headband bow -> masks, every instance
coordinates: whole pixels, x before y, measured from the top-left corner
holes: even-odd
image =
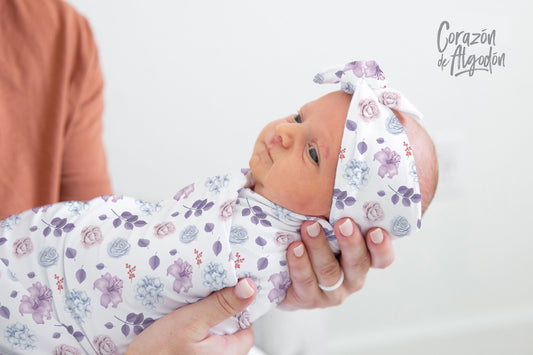
[[[421,198],[416,167],[407,136],[402,125],[391,109],[403,112],[420,119],[422,115],[401,93],[388,87],[383,71],[375,61],[353,61],[342,67],[337,67],[317,74],[313,81],[317,83],[341,83],[341,89],[352,96],[347,116],[337,165],[335,183],[330,218],[331,226],[341,217],[352,217],[358,224],[363,234],[373,227],[380,227],[388,231],[392,236],[403,237],[412,234],[421,227]]]

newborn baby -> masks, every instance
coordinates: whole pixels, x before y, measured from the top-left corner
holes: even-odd
[[[0,329],[4,338],[0,346],[1,353],[95,353],[122,353],[135,336],[157,319],[181,306],[197,301],[212,292],[237,283],[238,278],[251,277],[257,285],[258,295],[249,309],[215,327],[212,332],[229,333],[247,327],[260,316],[282,301],[290,282],[285,256],[287,246],[300,238],[298,229],[305,220],[315,220],[324,227],[332,250],[339,251],[332,226],[341,217],[353,217],[363,232],[377,225],[396,237],[410,235],[420,228],[421,214],[433,197],[437,181],[436,159],[430,138],[415,119],[420,114],[400,93],[387,87],[383,73],[375,62],[352,62],[343,67],[324,72],[314,78],[319,83],[340,83],[343,91],[333,92],[303,106],[298,113],[268,124],[259,135],[250,160],[250,170],[233,174],[218,174],[185,187],[172,198],[155,204],[121,196],[103,196],[87,202],[67,202],[36,208],[8,218],[0,223],[0,285],[4,291],[0,306]]]

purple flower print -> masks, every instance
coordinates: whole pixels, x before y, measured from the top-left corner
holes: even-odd
[[[374,160],[377,160],[381,165],[378,171],[378,175],[383,179],[387,173],[390,178],[398,174],[398,166],[402,157],[394,151],[387,147],[381,150],[374,155]]]
[[[94,282],[93,289],[97,289],[102,292],[100,299],[100,303],[103,307],[108,308],[109,304],[112,303],[112,307],[115,308],[123,301],[121,296],[122,292],[123,285],[123,281],[116,276],[113,276],[109,273],[107,273],[98,279]]]
[[[378,106],[375,100],[369,98],[367,99],[362,99],[359,103],[359,112],[361,116],[364,120],[368,122],[378,117],[380,113],[379,107]]]
[[[44,324],[44,316],[47,320],[51,319],[52,305],[52,290],[39,282],[37,282],[27,289],[30,293],[30,296],[24,295],[21,300],[19,311],[21,315],[26,314],[31,314],[34,321],[38,324]]]
[[[154,236],[158,238],[162,238],[175,232],[176,228],[172,222],[161,222],[154,226]]]
[[[60,345],[59,345],[54,348],[53,355],[81,355],[81,354],[80,350],[72,346],[66,344],[62,344]]]
[[[229,200],[221,204],[220,208],[219,217],[220,219],[224,221],[230,219],[233,215],[236,203],[236,202],[235,198],[234,200]]]
[[[401,100],[401,95],[395,92],[386,91],[381,93],[378,99],[380,103],[394,109],[398,108],[399,105]]]
[[[167,275],[171,275],[176,279],[173,284],[173,290],[178,293],[181,293],[182,288],[185,293],[192,287],[192,266],[187,262],[180,258],[172,264],[167,268]]]
[[[16,240],[13,244],[13,254],[17,257],[19,258],[25,255],[30,254],[33,250],[33,244],[30,237],[26,237]]]
[[[370,78],[375,78],[379,80],[384,80],[385,78],[382,71],[379,66],[375,61],[355,61],[347,64],[342,72],[346,72],[352,70],[355,76],[359,78],[363,77]]]
[[[284,271],[271,275],[268,281],[272,282],[274,288],[269,292],[268,297],[271,303],[275,303],[278,304],[282,302],[286,295],[286,292],[289,287],[291,282],[288,271]]]
[[[101,243],[103,239],[103,237],[101,229],[97,226],[94,226],[91,225],[84,227],[81,232],[81,243],[83,247],[88,248]]]
[[[368,201],[363,204],[363,209],[364,215],[367,220],[371,222],[381,221],[384,217],[384,213],[382,208],[378,202],[372,201]]]
[[[93,342],[95,350],[98,355],[114,355],[119,354],[119,351],[117,346],[109,336],[105,335],[98,335],[93,338]]]

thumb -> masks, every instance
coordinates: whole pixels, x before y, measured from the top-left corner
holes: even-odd
[[[205,327],[200,327],[198,330],[207,332],[216,325],[240,312],[244,311],[253,301],[257,292],[256,284],[250,278],[244,278],[238,281],[236,286],[223,289],[213,293],[204,299],[186,307],[191,307],[192,314],[196,314],[195,318],[204,320]],[[199,334],[192,335],[198,337],[197,341],[205,338],[205,333]]]

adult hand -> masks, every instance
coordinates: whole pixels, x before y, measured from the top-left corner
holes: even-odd
[[[394,250],[389,235],[381,229],[377,228],[369,230],[365,239],[354,222],[348,218],[342,218],[335,224],[334,229],[341,251],[340,257],[336,257],[330,249],[323,230],[318,222],[307,221],[302,224],[301,231],[302,241],[293,243],[288,247],[287,258],[292,284],[287,291],[287,296],[280,306],[285,310],[321,308],[342,304],[346,297],[362,288],[367,274],[370,267],[384,268],[390,265],[394,259]],[[340,286],[329,292],[328,287],[332,288],[340,282]],[[325,286],[320,289],[319,285]]]
[[[209,332],[212,327],[246,309],[253,301],[257,292],[256,286],[251,279],[243,278],[234,286],[213,293],[201,301],[182,307],[158,320],[143,331],[140,335],[136,337],[127,349],[126,355],[143,354],[247,354],[254,342],[254,335],[251,328],[239,331],[230,335],[216,335]]]

